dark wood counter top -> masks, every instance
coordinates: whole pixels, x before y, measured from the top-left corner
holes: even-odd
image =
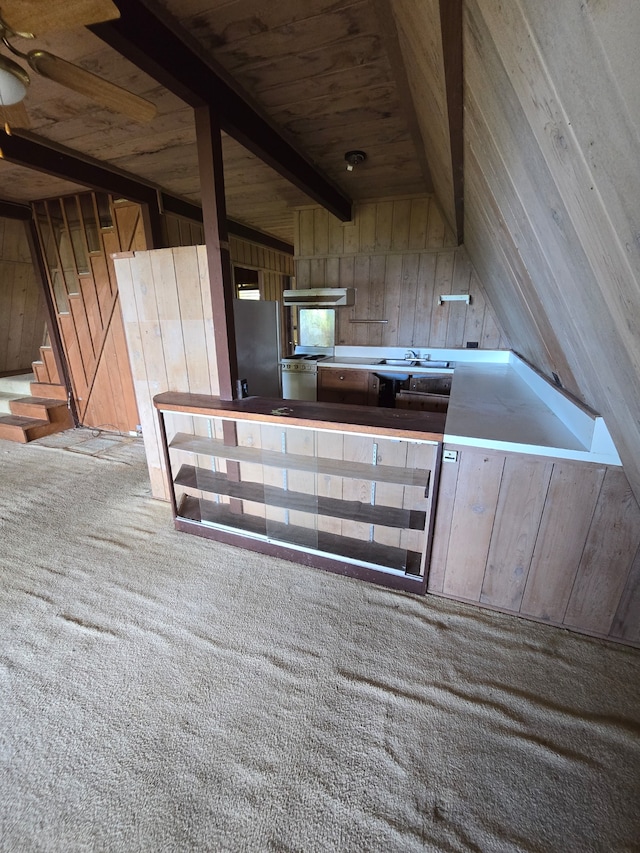
[[[164,392],[154,397],[154,406],[160,410],[275,423],[287,422],[292,425],[340,431],[373,434],[393,432],[400,437],[436,441],[443,441],[446,414],[354,405],[288,400],[253,396],[233,401],[224,401],[218,397],[178,392]]]

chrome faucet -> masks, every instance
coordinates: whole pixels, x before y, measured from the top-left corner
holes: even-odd
[[[412,350],[408,350],[405,354],[405,359],[412,360],[418,360],[419,356],[417,352]]]

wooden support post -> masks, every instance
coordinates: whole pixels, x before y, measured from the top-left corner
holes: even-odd
[[[142,203],[141,208],[146,245],[148,249],[166,248],[166,241],[164,235],[162,223],[163,217],[157,205],[154,204]]]
[[[212,302],[216,352],[219,378],[220,398],[224,400],[233,400],[237,398],[238,371],[233,310],[233,277],[227,228],[220,124],[210,108],[206,106],[195,108],[195,118],[203,212],[204,231]]]

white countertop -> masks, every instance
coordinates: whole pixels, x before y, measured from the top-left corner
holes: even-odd
[[[379,372],[408,373],[412,375],[454,372],[444,436],[445,443],[618,465],[622,464],[603,419],[549,381],[512,352],[475,350],[432,350],[428,353],[433,361],[448,361],[455,364],[455,369],[415,367],[407,368],[381,364],[382,358],[402,358],[405,354],[394,349],[338,347],[333,358],[322,360],[321,365],[339,368],[360,367]]]

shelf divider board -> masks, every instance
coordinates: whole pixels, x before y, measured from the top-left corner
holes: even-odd
[[[262,536],[287,544],[292,544],[307,548],[312,548],[326,554],[354,560],[367,565],[375,565],[416,576],[420,574],[422,554],[373,542],[365,542],[311,528],[305,528],[266,520],[258,516],[246,514],[237,514],[231,511],[228,504],[218,504],[184,494],[178,509],[178,517],[186,520],[225,526],[238,531]]]
[[[404,485],[426,485],[430,474],[429,469],[411,469],[399,467],[353,462],[293,454],[286,454],[251,447],[237,446],[229,446],[216,439],[177,433],[171,442],[170,447],[177,450],[183,450],[198,454],[203,454],[241,462],[259,463],[271,467],[316,472],[320,474]]]
[[[284,490],[265,484],[246,481],[238,482],[229,480],[225,474],[189,465],[183,464],[173,482],[182,487],[259,503],[316,514],[342,518],[364,523],[404,529],[424,530],[426,515],[425,511],[404,509],[380,505],[365,504],[361,502],[345,500]]]

